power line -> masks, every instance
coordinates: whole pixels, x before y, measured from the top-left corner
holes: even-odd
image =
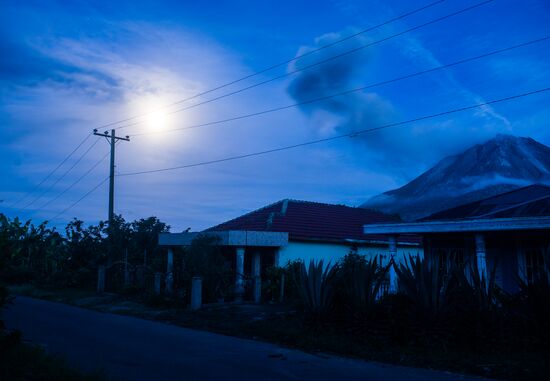
[[[92,143],[84,153],[74,162],[72,166],[67,169],[58,179],[45,190],[42,192],[30,202],[21,208],[19,209],[23,210],[28,208],[29,207],[41,198],[52,189],[70,172],[77,166],[80,162],[91,150],[98,142],[100,140],[98,139],[93,143]]]
[[[159,109],[168,108],[185,102],[224,88],[251,78],[288,64],[297,60],[333,46],[334,46],[381,27],[400,20],[420,12],[444,2],[446,0],[438,0],[421,7],[412,10],[378,24],[332,42],[286,60],[272,65],[248,75],[242,77],[231,81],[210,89],[195,94],[191,96],[160,107]],[[113,126],[122,123],[150,115],[152,112],[151,112],[123,119],[100,126],[99,129]]]
[[[235,95],[260,86],[289,76],[306,70],[345,56],[400,36],[436,23],[466,12],[490,3],[495,0],[486,0],[473,5],[440,17],[392,35],[346,51],[306,66],[288,72],[280,75],[254,84],[234,91],[229,92],[213,98],[171,111],[166,114],[173,114],[184,111],[222,99]],[[134,126],[143,123],[143,121],[138,121],[116,128],[119,130]]]
[[[438,66],[417,72],[387,80],[382,81],[375,83],[321,97],[315,98],[309,100],[247,114],[215,121],[192,125],[162,131],[144,132],[131,135],[134,137],[138,136],[153,135],[175,132],[209,126],[253,117],[284,110],[333,98],[392,83],[451,67],[505,52],[519,48],[549,40],[550,36],[537,39],[496,50],[479,55],[459,60],[451,63]]]
[[[60,163],[44,178],[31,190],[25,193],[18,199],[14,203],[10,204],[9,208],[12,208],[27,197],[29,195],[35,192],[43,184],[70,158],[92,135],[88,134]]]
[[[424,120],[477,108],[493,104],[520,98],[548,91],[550,91],[550,86],[542,89],[532,91],[482,103],[445,111],[399,122],[384,125],[373,128],[360,130],[332,137],[304,142],[292,145],[284,146],[267,150],[234,156],[213,160],[178,166],[165,168],[127,173],[121,174],[117,176],[130,176],[169,171],[207,165],[246,158],[278,152],[335,140],[350,137],[355,137],[359,135],[380,130],[403,125]]]
[[[66,188],[60,193],[58,195],[41,206],[35,213],[40,211],[41,210],[42,210],[52,203],[58,199],[75,186],[94,170],[97,166],[103,162],[110,154],[110,152],[108,152],[99,160],[80,177],[75,181],[68,187]]]
[[[78,183],[84,178],[88,175],[101,163],[109,156],[110,156],[110,151],[109,151],[99,160],[84,174],[70,186],[67,188],[53,200],[50,201],[50,203],[56,200],[57,199],[69,190]],[[116,140],[115,145],[117,145],[121,142]],[[42,210],[48,203],[41,207]],[[61,212],[59,215],[65,212]]]
[[[91,189],[85,194],[80,198],[72,204],[59,213],[49,220],[49,221],[57,219],[59,217],[75,206],[87,197],[96,190],[102,185],[109,180],[109,177],[105,177],[101,182]]]

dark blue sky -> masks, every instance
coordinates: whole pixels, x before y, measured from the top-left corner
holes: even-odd
[[[51,219],[108,176],[108,161],[103,161],[70,190],[58,196],[99,161],[109,148],[100,140],[63,179],[56,181],[96,141],[91,137],[53,177],[26,196],[92,129],[124,118],[156,111],[119,133],[132,135],[224,119],[302,101],[393,78],[550,35],[550,3],[544,0],[499,0],[341,58],[224,99],[172,114],[159,107],[252,73],[429,3],[431,1],[354,1],[337,0],[260,2],[242,1],[191,2],[175,1],[136,2],[132,1],[3,1],[0,6],[0,150],[2,211],[12,217]],[[116,211],[131,219],[155,215],[179,230],[188,227],[201,229],[284,197],[356,205],[371,196],[404,184],[445,156],[502,133],[529,136],[550,145],[550,93],[543,94],[351,138],[258,157],[162,173],[117,178]],[[550,41],[544,42],[437,72],[321,102],[242,120],[175,133],[139,136],[117,147],[117,173],[124,173],[195,163],[338,135],[550,86]],[[277,76],[342,52],[389,36],[479,2],[448,0],[419,13],[280,68],[179,105],[183,107]],[[107,191],[106,184],[51,223],[59,225],[76,216],[91,223],[106,217]]]

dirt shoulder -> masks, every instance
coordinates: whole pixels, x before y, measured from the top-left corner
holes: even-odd
[[[408,366],[428,368],[509,380],[545,380],[550,371],[546,359],[549,353],[515,351],[511,348],[500,348],[496,351],[467,352],[424,346],[397,345],[388,346],[384,341],[364,340],[358,332],[336,330],[329,324],[313,324],[306,322],[290,307],[276,304],[216,304],[206,305],[199,311],[192,311],[167,299],[133,294],[126,295],[106,293],[98,294],[93,291],[81,290],[64,290],[40,288],[30,285],[10,286],[10,293],[64,303],[98,311],[133,316],[194,329],[204,330],[239,337],[270,342],[320,355],[324,353]]]

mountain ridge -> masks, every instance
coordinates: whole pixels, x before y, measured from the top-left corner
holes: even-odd
[[[534,183],[550,183],[550,147],[538,142],[531,138],[500,134],[484,143],[475,145],[458,154],[445,157],[432,167],[402,187],[376,195],[360,206],[371,208],[391,214],[398,214],[405,220],[414,220],[457,205],[478,200]]]

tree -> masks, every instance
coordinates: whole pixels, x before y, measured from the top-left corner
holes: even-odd
[[[137,220],[131,223],[131,237],[133,245],[133,249],[138,253],[138,257],[142,253],[143,266],[147,266],[148,260],[148,256],[152,255],[155,250],[157,250],[158,239],[159,233],[169,232],[170,226],[162,222],[156,217],[152,217]]]

